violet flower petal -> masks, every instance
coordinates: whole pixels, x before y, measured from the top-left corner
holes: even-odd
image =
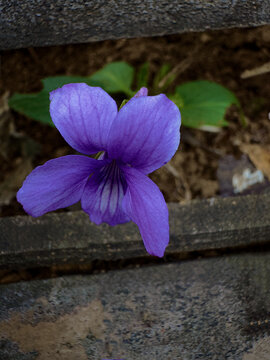
[[[110,158],[121,159],[122,162],[127,163],[144,173],[150,173],[163,165],[169,161],[179,146],[180,136],[180,112],[176,105],[164,95],[163,94],[156,96],[143,96],[136,98],[133,97],[119,112],[113,123],[110,133],[108,147],[108,154]]]
[[[91,173],[96,170],[105,165],[106,161],[93,159],[85,156],[75,155],[70,155],[50,160],[43,165],[36,168],[28,175],[17,194],[17,201],[22,204],[25,211],[33,217],[37,217],[51,211],[69,206],[79,201],[88,178]]]
[[[126,188],[126,183],[116,161],[112,161],[110,164],[105,166],[91,176],[86,185],[81,199],[82,209],[89,214],[90,220],[98,225],[105,222],[112,226],[130,221],[129,217],[122,211],[122,202]]]
[[[69,84],[50,93],[50,112],[52,120],[59,131],[68,144],[76,150],[84,154],[92,154],[102,150],[106,150],[108,137],[111,125],[117,114],[117,106],[115,102],[103,89],[96,87],[91,87],[83,83]]]
[[[147,96],[148,94],[148,89],[146,87],[142,87],[133,97],[138,98],[138,97]]]
[[[128,187],[122,203],[123,209],[131,219],[134,222],[138,225],[146,249],[149,254],[161,257],[164,255],[165,249],[169,242],[169,232],[168,211],[166,203],[162,194],[156,184],[155,184],[145,175],[139,171],[130,167],[123,167],[123,170]]]

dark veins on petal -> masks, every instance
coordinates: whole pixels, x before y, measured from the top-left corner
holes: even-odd
[[[89,215],[91,220],[97,224],[105,222],[111,225],[114,225],[126,222],[130,220],[128,216],[124,212],[122,208],[122,202],[127,188],[127,184],[121,168],[121,164],[116,160],[110,160],[110,163],[103,167],[97,172],[94,173],[89,179],[84,192],[82,200],[82,207]]]
[[[112,162],[101,170],[100,175],[100,179],[102,183],[102,188],[100,189],[101,193],[100,200],[100,208],[102,213],[106,213],[113,217],[119,209],[117,208],[120,206],[127,187],[127,184],[119,167],[116,160],[112,160]]]

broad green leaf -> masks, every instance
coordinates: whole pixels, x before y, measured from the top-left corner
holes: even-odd
[[[45,124],[50,124],[48,125],[54,126],[50,117],[49,110],[49,94],[47,91],[43,90],[36,94],[21,94],[15,93],[9,100],[9,107],[31,118],[39,121]]]
[[[182,109],[184,104],[184,100],[183,99],[179,93],[176,93],[172,95],[168,95],[169,99],[173,101],[179,108],[181,111]]]
[[[139,69],[137,75],[137,90],[139,90],[143,87],[147,87],[148,86],[149,72],[149,63],[147,62],[143,64],[139,67]]]
[[[91,86],[99,86],[108,92],[123,92],[132,97],[134,94],[130,87],[133,81],[134,69],[124,62],[116,62],[107,65],[102,69],[94,74],[90,77],[76,76],[63,76],[49,77],[42,80],[44,88],[41,92],[34,94],[14,94],[9,100],[9,107],[31,118],[52,126],[54,126],[49,113],[49,93],[54,90],[61,87],[66,84],[73,83],[86,83]]]
[[[73,76],[59,76],[55,77],[49,77],[42,80],[44,88],[41,92],[34,94],[21,94],[15,93],[9,100],[9,107],[33,119],[49,125],[54,126],[49,113],[49,93],[54,90],[61,87],[66,84],[83,82],[93,86],[95,82],[90,82],[89,77]]]
[[[88,85],[95,86],[99,86],[94,84],[94,81],[92,82],[89,77],[77,76],[57,76],[55,77],[48,77],[41,80],[43,84],[44,88],[44,90],[48,92],[48,93],[56,89],[61,87],[66,84],[73,83],[87,83]]]
[[[240,109],[240,103],[233,93],[219,84],[207,81],[194,81],[183,84],[177,87],[175,94],[170,97],[180,109],[182,117],[182,124],[188,127],[207,129],[207,127],[218,127],[227,126],[228,124],[224,118],[226,110],[233,104],[237,105]]]
[[[105,66],[105,67],[98,71],[90,77],[90,81],[92,81],[99,86],[103,88],[106,92],[113,93],[122,92],[130,97],[134,95],[134,93],[131,89],[132,84],[134,76],[134,68],[128,64],[124,62],[114,62]]]
[[[14,94],[9,100],[9,107],[31,118],[46,124],[53,126],[49,113],[49,93],[54,90],[61,87],[66,84],[73,83],[79,83],[83,82],[93,86],[100,86],[106,91],[111,93],[118,92],[125,92],[129,97],[134,95],[134,93],[131,89],[134,75],[134,70],[131,66],[124,62],[115,62],[105,66],[105,67],[89,77],[77,76],[63,76],[49,77],[42,80],[44,88],[41,92],[34,94]]]

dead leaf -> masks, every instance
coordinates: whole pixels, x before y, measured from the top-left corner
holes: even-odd
[[[218,181],[220,194],[223,196],[233,196],[239,193],[246,194],[254,194],[262,192],[265,188],[269,186],[269,182],[264,176],[261,170],[256,169],[246,154],[242,154],[241,158],[238,159],[231,155],[227,155],[219,159],[217,174]]]
[[[257,169],[262,171],[266,177],[270,180],[270,148],[268,147],[257,144],[243,144],[239,147],[244,153],[248,155],[250,159]]]

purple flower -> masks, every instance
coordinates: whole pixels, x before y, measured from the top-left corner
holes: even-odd
[[[125,105],[118,112],[116,103],[105,91],[97,87],[91,87],[82,83],[66,85],[50,93],[50,111],[51,117],[56,127],[69,145],[79,152],[88,155],[103,151],[99,159],[78,155],[68,155],[51,160],[33,170],[24,182],[22,188],[18,191],[17,199],[23,206],[25,211],[32,216],[37,217],[54,210],[69,206],[80,201],[83,209],[94,223],[99,224],[103,222],[113,225],[124,223],[131,220],[137,224],[141,233],[146,250],[153,255],[162,257],[169,240],[168,210],[164,198],[157,186],[146,175],[157,169],[169,161],[178,148],[180,137],[180,113],[176,105],[163,94],[156,96],[147,96],[147,89],[143,88]]]

